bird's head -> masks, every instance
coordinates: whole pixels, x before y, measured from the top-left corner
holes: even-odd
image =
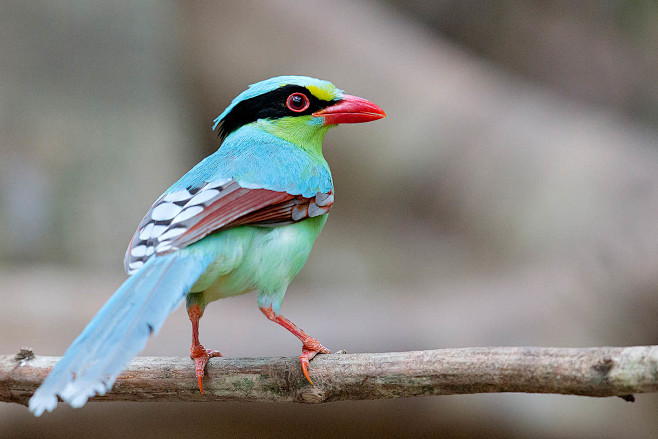
[[[249,88],[236,97],[220,116],[215,119],[213,129],[219,128],[219,134],[222,139],[244,126],[251,125],[304,148],[320,151],[322,139],[329,128],[344,123],[356,123],[372,121],[386,116],[382,109],[368,100],[346,94],[329,82],[309,77],[299,76],[279,76],[250,85]]]

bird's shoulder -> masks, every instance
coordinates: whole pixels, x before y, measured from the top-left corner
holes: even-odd
[[[333,182],[329,166],[323,157],[310,153],[287,141],[258,129],[250,129],[246,127],[227,137],[219,149],[199,163],[169,188],[167,193],[200,186],[210,181],[220,181],[229,178],[234,179],[241,187],[253,189],[265,189],[310,197],[317,193],[328,193],[333,190]]]

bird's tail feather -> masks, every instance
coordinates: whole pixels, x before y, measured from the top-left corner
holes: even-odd
[[[153,257],[136,273],[128,279],[124,283],[106,303],[71,345],[29,401],[29,408],[38,417],[46,410],[51,411],[57,406],[57,395],[74,407],[81,407],[88,399],[96,394],[102,395],[111,388],[115,380],[131,359],[143,349],[151,333],[159,331],[168,315],[179,305],[192,286],[212,261],[211,257],[187,251],[182,251],[171,254]]]

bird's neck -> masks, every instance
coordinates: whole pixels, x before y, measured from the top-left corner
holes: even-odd
[[[255,127],[289,142],[310,154],[322,158],[322,142],[325,135],[330,126],[322,126],[321,120],[308,116],[299,116],[292,118],[282,118],[274,120],[260,119],[253,123]]]

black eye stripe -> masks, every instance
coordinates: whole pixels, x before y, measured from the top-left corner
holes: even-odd
[[[262,118],[275,119],[290,116],[299,116],[308,115],[334,104],[337,101],[327,101],[321,100],[311,94],[309,90],[304,87],[295,85],[287,85],[267,93],[241,102],[234,107],[230,113],[226,115],[218,130],[219,137],[223,139],[229,134],[242,126]],[[290,95],[296,93],[300,93],[305,95],[309,99],[309,104],[308,108],[300,112],[291,111],[287,106],[287,101]]]

